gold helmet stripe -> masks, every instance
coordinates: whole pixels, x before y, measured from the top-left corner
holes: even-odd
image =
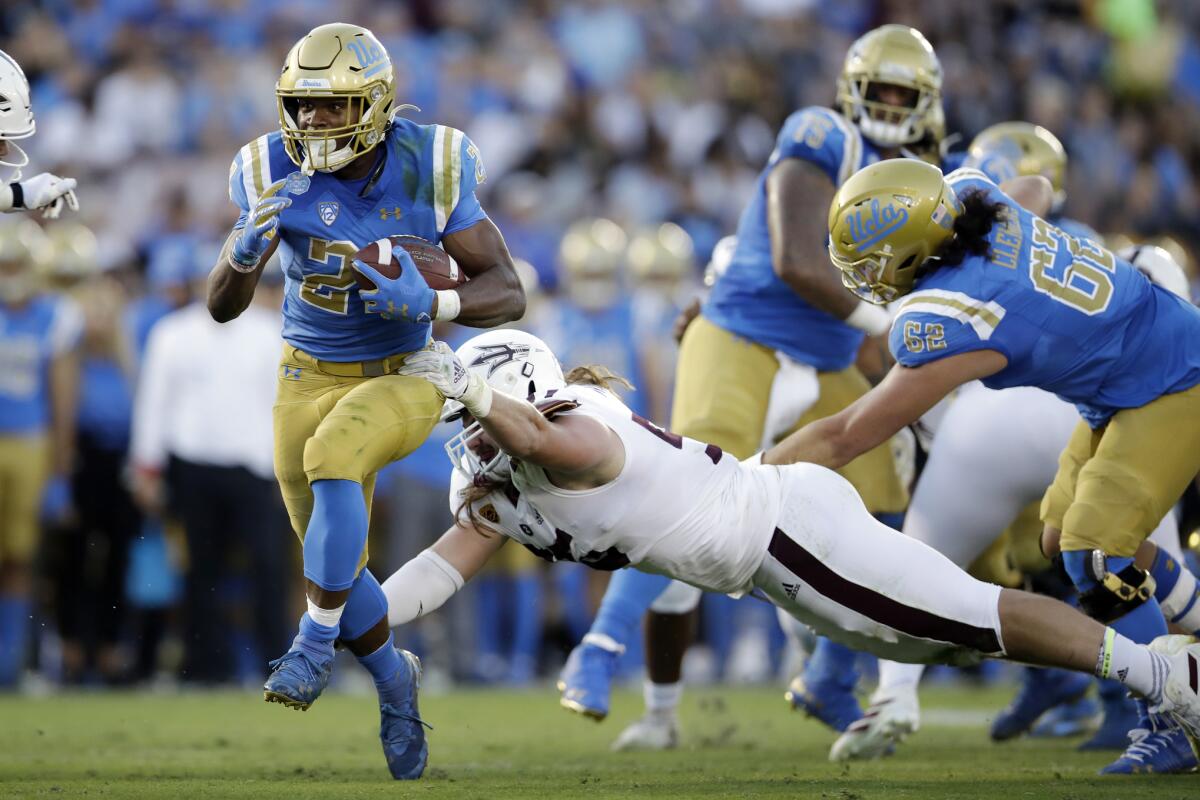
[[[461,150],[463,133],[455,128],[438,125],[434,134],[433,155],[434,204],[437,229],[440,233],[444,229],[454,209],[458,204],[461,180]]]
[[[901,304],[896,319],[906,313],[927,313],[955,319],[960,322],[970,324],[981,340],[988,341],[1006,314],[1005,309],[994,301],[982,301],[960,292],[931,289],[913,292]]]
[[[830,117],[838,128],[842,131],[844,138],[842,160],[838,175],[838,185],[843,183],[858,170],[861,157],[862,147],[861,135],[856,126],[850,125],[840,112],[832,111]]]

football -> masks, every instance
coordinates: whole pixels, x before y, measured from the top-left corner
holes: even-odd
[[[441,248],[420,237],[409,235],[398,235],[372,242],[356,252],[353,258],[364,262],[388,278],[397,278],[402,267],[385,243],[382,248],[387,252],[381,254],[381,243],[389,242],[402,247],[408,252],[420,273],[431,289],[440,290],[456,288],[467,280],[455,261]],[[355,277],[360,288],[369,290],[377,288],[368,278],[355,271]]]

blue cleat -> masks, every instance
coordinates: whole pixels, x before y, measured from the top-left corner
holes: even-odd
[[[863,717],[863,712],[851,688],[825,681],[809,687],[803,674],[792,679],[785,693],[785,698],[794,711],[803,711],[806,715],[817,719],[837,732],[844,732],[854,723]]]
[[[333,642],[328,643],[324,648],[300,645],[298,636],[289,650],[280,658],[269,662],[272,671],[264,685],[264,701],[283,704],[288,707],[306,711],[318,698],[329,682],[334,655]],[[327,655],[321,657],[312,655],[312,649],[327,649]]]
[[[1197,770],[1198,760],[1183,729],[1177,726],[1151,732],[1144,728],[1129,732],[1131,742],[1125,751],[1117,760],[1100,770],[1100,775],[1139,774],[1153,773],[1162,774],[1176,774],[1191,773]]]
[[[1101,705],[1092,699],[1085,697],[1074,702],[1057,706],[1044,713],[1030,731],[1030,736],[1037,738],[1063,738],[1081,735],[1095,729],[1101,713]]]
[[[1021,685],[1016,696],[1008,706],[998,713],[991,726],[990,735],[994,741],[1004,741],[1015,737],[1029,730],[1046,711],[1059,705],[1074,702],[1082,697],[1091,685],[1091,677],[1066,670],[1026,667],[1022,672]]]
[[[561,693],[560,705],[569,710],[600,721],[607,716],[610,704],[611,685],[621,654],[621,650],[612,650],[589,641],[590,634],[570,652],[556,686]]]
[[[1125,691],[1122,686],[1120,694],[1111,696],[1102,689],[1103,721],[1092,737],[1079,746],[1080,751],[1103,750],[1124,750],[1129,743],[1129,732],[1140,727],[1139,715],[1136,703],[1132,699],[1125,696]]]
[[[428,746],[425,738],[424,727],[430,727],[419,716],[417,693],[420,685],[421,667],[418,657],[405,650],[397,649],[402,661],[400,682],[407,685],[409,697],[399,702],[381,704],[380,738],[389,770],[395,780],[414,780],[420,778],[428,760]]]

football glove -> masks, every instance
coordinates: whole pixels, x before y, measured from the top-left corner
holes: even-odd
[[[384,319],[415,323],[428,323],[432,321],[432,311],[436,292],[429,287],[419,272],[409,253],[401,247],[395,245],[392,252],[401,265],[400,275],[393,279],[388,278],[361,260],[352,260],[352,267],[376,286],[374,290],[359,290],[359,297],[363,301],[365,314],[378,314]]]
[[[446,343],[437,340],[428,348],[408,355],[399,370],[399,374],[423,379],[430,383],[447,399],[458,400],[477,419],[482,419],[490,412],[493,390],[479,375],[469,371]]]
[[[286,184],[286,179],[272,184],[262,194],[248,216],[245,224],[233,245],[231,252],[231,266],[243,272],[249,272],[256,268],[259,261],[277,232],[280,223],[279,215],[282,210],[291,205],[291,198],[277,196],[278,191]]]
[[[54,219],[59,216],[64,205],[74,211],[79,210],[78,201],[74,191],[77,184],[75,179],[59,177],[50,173],[40,173],[30,178],[11,185],[14,208],[41,209],[45,218]]]

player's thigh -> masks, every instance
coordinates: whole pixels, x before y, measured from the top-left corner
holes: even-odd
[[[874,514],[893,514],[903,512],[909,503],[908,490],[901,484],[889,441],[860,455],[837,471],[855,487],[869,511]],[[871,389],[870,384],[857,368],[852,366],[844,370],[818,373],[819,396],[816,402],[798,421],[797,429],[814,421],[834,415],[850,405]]]
[[[304,471],[309,481],[328,479],[350,480],[361,483],[387,464],[407,456],[425,440],[439,419],[444,399],[430,383],[418,378],[399,375],[384,375],[363,381],[346,392],[323,418],[304,447]]]
[[[1079,469],[1074,500],[1063,518],[1062,550],[1098,549],[1115,556],[1132,556],[1179,498],[1200,469],[1200,386],[1182,392],[1163,396],[1142,407],[1118,411],[1104,429],[1094,455]]]
[[[50,454],[47,440],[42,436],[0,437],[0,566],[31,563],[38,541],[40,503],[48,471]]]
[[[785,468],[784,485],[785,497],[776,533],[754,582],[781,608],[835,641],[899,661],[944,661],[967,664],[985,654],[1002,653],[998,609],[999,588],[973,579],[938,552],[891,529],[871,517],[849,483],[836,474],[812,465],[797,464]]]
[[[1051,485],[1047,488],[1041,503],[1040,516],[1046,527],[1062,530],[1064,517],[1074,500],[1079,473],[1083,466],[1093,456],[1100,441],[1100,433],[1092,430],[1085,421],[1079,420],[1059,457],[1058,467]]]
[[[689,325],[681,344],[676,370],[676,380],[670,429],[682,435],[716,445],[740,459],[750,456],[759,448],[774,375],[779,367],[773,351],[764,346],[738,337],[700,316]]]
[[[1031,501],[1016,517],[1005,532],[1008,543],[1009,559],[1015,569],[1024,574],[1036,573],[1049,567],[1050,563],[1042,552],[1041,539],[1043,528],[1040,518],[1040,501]]]

